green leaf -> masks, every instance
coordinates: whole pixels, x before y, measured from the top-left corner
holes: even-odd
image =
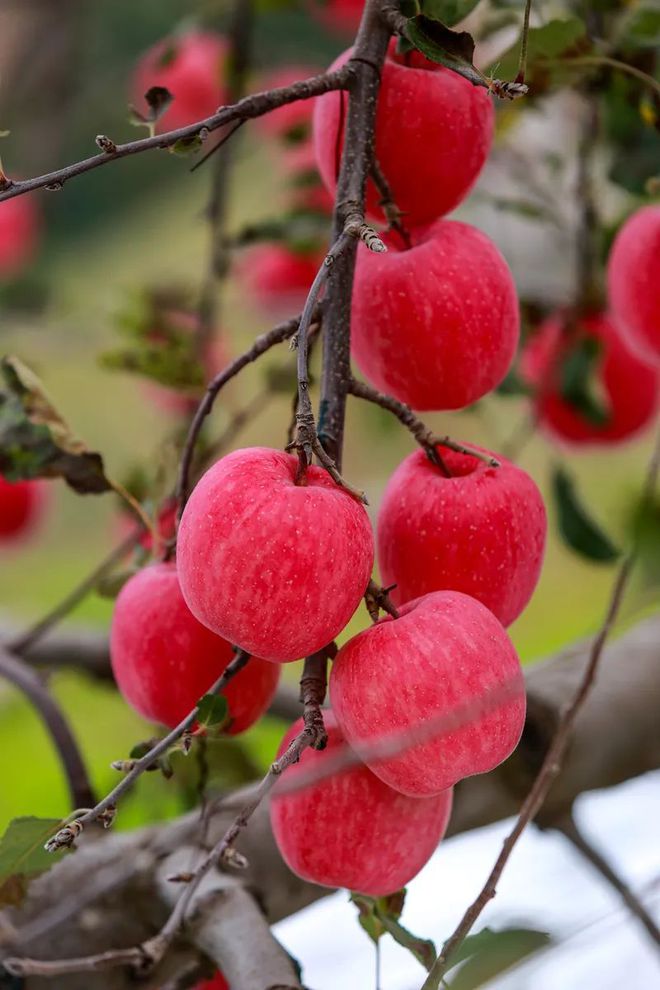
[[[624,39],[642,47],[657,48],[660,44],[660,7],[651,4],[634,7],[626,21],[622,34]]]
[[[36,375],[15,357],[4,357],[0,363],[0,472],[10,481],[29,479],[62,477],[72,489],[83,494],[97,494],[111,490],[113,486],[106,476],[101,455],[88,449],[86,445],[73,435],[68,425],[52,405]]]
[[[512,368],[500,384],[495,388],[496,394],[509,397],[529,396],[533,391],[527,383],[523,379],[515,368]]]
[[[208,727],[220,727],[225,724],[228,718],[229,712],[228,704],[225,697],[221,695],[209,694],[205,694],[197,704],[197,720],[199,724]]]
[[[31,878],[48,870],[65,852],[53,855],[45,851],[44,842],[63,825],[60,819],[42,819],[34,817],[21,817],[12,820],[0,840],[0,906],[21,904],[27,890],[28,882]]]
[[[170,153],[185,157],[199,151],[203,143],[201,136],[199,133],[179,139],[169,149]]]
[[[594,338],[582,338],[575,343],[567,353],[561,367],[560,392],[563,399],[568,403],[589,422],[597,426],[604,426],[610,421],[610,411],[606,407],[602,398],[596,391],[598,381],[597,366],[602,354],[601,342]]]
[[[485,985],[496,976],[504,972],[527,956],[553,943],[548,933],[531,929],[513,928],[497,931],[487,928],[474,935],[468,936],[457,951],[450,958],[450,965],[453,970],[460,962],[464,962],[457,975],[446,983],[454,990],[474,990]]]
[[[154,124],[161,118],[173,101],[174,97],[165,87],[159,86],[153,86],[143,95],[148,108],[146,114],[140,111],[132,105],[129,106],[131,123],[137,126],[147,126],[152,130]]]
[[[537,69],[541,69],[541,62],[545,59],[555,59],[574,50],[585,51],[590,47],[584,22],[578,18],[553,19],[540,27],[530,29],[528,34],[527,67],[526,78],[528,82],[534,79]],[[517,75],[521,44],[521,38],[489,69],[493,73],[497,73],[499,78],[507,80],[513,79]]]
[[[355,904],[358,909],[358,920],[360,925],[374,943],[377,944],[384,933],[384,928],[376,910],[376,899],[366,895],[356,894],[351,894],[350,899]]]
[[[607,535],[591,518],[579,500],[573,480],[564,468],[558,467],[554,472],[552,481],[553,493],[557,509],[559,530],[565,543],[578,554],[592,561],[605,563],[614,561],[621,553]]]
[[[476,85],[487,87],[486,80],[473,64],[473,58],[475,45],[474,40],[468,32],[454,32],[444,25],[427,17],[421,15],[408,20],[406,30],[407,37],[416,48],[431,61],[441,64],[463,76]]]
[[[420,0],[420,13],[433,20],[439,21],[448,26],[452,26],[465,18],[479,4],[480,0]]]
[[[414,935],[391,916],[384,914],[380,915],[383,926],[399,945],[408,950],[426,970],[430,971],[436,959],[437,955],[434,943],[430,940],[424,939]]]

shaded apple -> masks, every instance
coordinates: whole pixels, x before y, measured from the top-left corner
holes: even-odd
[[[412,230],[412,247],[406,250],[394,232],[383,236],[389,251],[378,255],[359,245],[352,305],[352,352],[358,366],[367,379],[378,388],[419,410],[459,409],[476,401],[503,381],[515,354],[519,333],[519,312],[515,285],[508,266],[496,246],[483,233],[470,225],[452,221],[437,221],[428,227]]]
[[[660,363],[660,205],[656,204],[639,209],[623,224],[614,241],[609,256],[607,278],[608,294],[612,314],[630,346],[639,351],[641,356],[656,364]]]
[[[14,278],[21,274],[33,260],[36,253],[39,239],[40,220],[35,199],[29,194],[16,197],[0,203],[0,281]]]
[[[526,708],[524,680],[517,654],[504,628],[488,609],[473,598],[455,591],[440,591],[402,605],[397,619],[387,616],[343,645],[334,662],[330,679],[330,696],[338,723],[348,743],[360,752],[360,747],[428,729],[428,738],[409,744],[400,754],[384,760],[367,759],[368,765],[386,784],[412,797],[427,797],[441,792],[466,777],[493,769],[513,752],[522,734]],[[459,727],[445,732],[431,728],[464,704],[479,709]],[[489,696],[489,692],[501,693],[501,700]]]
[[[38,524],[45,508],[47,493],[45,484],[39,480],[10,482],[0,474],[0,544],[5,545],[17,543],[30,535]]]
[[[408,226],[428,223],[451,211],[466,197],[476,180],[490,150],[494,123],[492,102],[485,89],[473,85],[457,73],[429,61],[418,53],[407,66],[396,56],[393,42],[383,67],[375,130],[375,155],[392,190],[394,199]],[[344,91],[332,91],[317,99],[314,112],[314,140],[319,171],[330,192],[334,195],[340,168],[348,98]],[[370,213],[381,218],[380,196],[370,179],[367,189],[367,206]],[[349,48],[330,67],[335,70],[348,61],[353,52]]]
[[[172,130],[194,123],[211,115],[227,100],[225,76],[228,47],[226,39],[221,35],[211,32],[190,31],[184,34],[168,37],[158,42],[142,55],[136,66],[131,86],[132,100],[137,109],[144,113],[148,110],[143,95],[151,88],[157,86],[167,88],[175,99],[159,120],[157,126],[159,131]]]
[[[537,584],[543,560],[547,523],[543,497],[531,477],[523,470],[496,454],[501,467],[495,468],[476,458],[440,448],[441,456],[452,476],[448,478],[420,449],[407,457],[390,478],[379,510],[377,534],[378,558],[384,585],[397,584],[391,596],[398,605],[434,591],[457,590],[478,599],[507,627],[524,610]]]
[[[323,469],[308,467],[304,484],[296,484],[298,459],[288,454],[262,447],[237,450],[218,461],[206,472],[193,491],[184,512],[178,532],[177,560],[182,591],[191,610],[202,623],[242,648],[269,660],[284,662],[302,658],[324,647],[342,630],[358,606],[371,575],[374,553],[371,525],[363,505],[335,483]]]
[[[145,568],[129,579],[118,596],[113,613],[110,642],[111,663],[116,682],[124,699],[148,720],[174,727],[190,712],[235,656],[232,645],[203,626],[190,612],[181,593],[175,565],[171,563],[157,563]],[[228,703],[230,721],[226,731],[233,735],[246,730],[265,713],[277,687],[280,671],[276,665],[253,657],[222,692]]]
[[[271,823],[278,848],[290,868],[303,879],[326,886],[343,887],[373,896],[382,896],[399,890],[417,874],[429,859],[445,833],[451,809],[452,790],[426,799],[410,798],[388,787],[362,763],[299,789],[273,796],[271,803]],[[289,768],[282,780],[295,786],[296,774],[323,767],[325,761],[336,757],[346,745],[333,713],[327,710],[324,716],[328,739],[327,748],[321,752],[310,749],[304,751],[298,764]],[[284,738],[278,752],[280,757],[304,726],[301,718],[291,728]]]
[[[310,288],[325,256],[324,248],[306,248],[302,250],[295,250],[285,243],[268,243],[255,246],[244,253],[238,266],[237,272],[244,286],[264,310],[283,317],[302,310]]]
[[[526,344],[521,357],[521,375],[535,389],[534,408],[542,428],[554,437],[570,444],[608,444],[633,437],[653,420],[657,408],[660,380],[658,372],[630,349],[610,317],[602,312],[572,320],[567,313],[557,312],[542,323]]]

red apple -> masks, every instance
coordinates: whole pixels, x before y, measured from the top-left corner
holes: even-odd
[[[198,622],[187,607],[181,592],[174,563],[157,563],[141,570],[124,585],[116,601],[112,622],[110,648],[113,672],[119,689],[126,701],[148,720],[174,727],[190,712],[235,656],[231,645]],[[268,707],[277,687],[280,671],[277,665],[252,657],[247,666],[232,679],[222,693],[228,702],[230,722],[227,731],[233,735],[246,730],[262,716]]]
[[[229,990],[229,986],[221,972],[217,972],[214,977],[209,980],[205,980],[197,983],[193,989],[194,990]]]
[[[361,19],[364,6],[364,0],[308,0],[308,6],[314,17],[325,25],[343,34],[356,31]]]
[[[660,204],[655,204],[641,209],[634,213],[620,229],[615,239],[610,253],[608,267],[608,293],[612,313],[631,347],[639,351],[641,356],[655,363],[660,363]]]
[[[281,106],[273,111],[258,118],[255,122],[256,126],[266,136],[277,139],[286,145],[294,147],[302,144],[311,138],[313,112],[315,97],[305,100],[301,100]],[[318,74],[319,68],[300,65],[284,66],[269,74],[263,81],[261,88],[265,90],[289,86],[296,82]]]
[[[175,98],[158,122],[159,131],[176,129],[194,123],[211,115],[227,100],[225,74],[228,49],[226,38],[211,32],[192,31],[185,34],[164,38],[143,54],[136,67],[131,87],[133,103],[142,112],[147,112],[143,96],[153,86],[166,87]]]
[[[519,333],[519,316],[516,289],[507,264],[495,245],[480,231],[462,222],[438,221],[428,227],[412,231],[413,248],[406,250],[394,233],[383,235],[389,252],[377,255],[360,244],[356,269],[352,309],[352,349],[359,368],[374,385],[417,409],[455,409],[471,404],[497,386],[505,376],[515,354]]]
[[[25,481],[9,482],[0,473],[0,544],[5,545],[17,541],[26,536],[32,531],[42,515],[45,504],[46,492],[44,484],[39,481]]]
[[[271,824],[278,847],[285,861],[298,876],[323,886],[342,887],[373,896],[387,895],[405,886],[425,865],[445,833],[451,809],[452,790],[423,800],[407,797],[384,784],[362,763],[303,787],[281,795],[276,792],[271,802]],[[297,773],[323,767],[325,761],[336,757],[347,745],[332,712],[323,712],[329,743],[324,751],[305,750],[298,764],[289,768],[282,780],[295,785]],[[282,755],[304,725],[301,718],[291,728],[282,741],[278,755]]]
[[[629,438],[638,432],[653,419],[657,407],[660,378],[657,372],[630,349],[607,314],[598,313],[572,321],[565,313],[555,313],[542,323],[524,348],[521,363],[522,376],[536,389],[535,408],[542,427],[556,438],[574,444],[607,444]],[[587,347],[595,348],[593,363],[588,376],[587,390],[594,400],[594,409],[584,408],[583,403],[566,395],[566,370],[568,362],[574,362]]]
[[[0,281],[15,278],[32,262],[37,249],[40,222],[35,201],[29,194],[0,202]]]
[[[284,316],[302,310],[311,285],[325,256],[325,249],[294,250],[286,244],[270,243],[256,246],[245,253],[238,268],[238,273],[248,291],[262,308],[272,313]]]
[[[388,616],[347,642],[334,660],[330,681],[330,696],[338,723],[348,743],[359,751],[360,745],[382,741],[451,717],[458,706],[483,703],[485,709],[454,730],[432,734],[385,761],[366,760],[369,766],[386,784],[414,798],[437,794],[464,778],[493,769],[514,751],[523,729],[526,705],[523,675],[514,647],[500,623],[484,605],[462,593],[442,590],[403,605],[396,620]],[[490,690],[507,694],[499,703],[488,700]]]
[[[420,449],[407,457],[391,477],[384,494],[378,517],[378,556],[383,584],[397,584],[391,596],[398,605],[432,592],[447,590],[459,591],[478,599],[506,626],[510,625],[525,608],[537,584],[543,560],[547,523],[543,499],[535,483],[525,471],[496,454],[501,466],[494,468],[473,457],[439,449],[452,477],[447,478]]]
[[[484,164],[491,145],[494,116],[491,100],[485,89],[476,87],[454,72],[416,55],[409,66],[397,59],[392,46],[383,68],[376,124],[375,155],[392,189],[396,205],[403,211],[406,224],[417,225],[430,222],[454,209],[468,194]],[[334,91],[317,98],[314,114],[314,137],[319,170],[329,190],[334,194],[339,171],[348,98],[342,91]],[[378,206],[380,196],[370,181],[367,192],[368,210],[381,218],[382,212]],[[340,55],[333,65],[334,70],[346,63],[352,54],[352,49]]]
[[[340,487],[321,468],[309,467],[304,484],[296,485],[297,457],[266,448],[249,448],[236,451],[217,461],[204,475],[192,493],[179,526],[177,560],[182,591],[193,614],[208,627],[249,652],[273,661],[284,662],[307,656],[332,641],[353,615],[366,589],[373,565],[374,549],[370,523],[363,505]]]

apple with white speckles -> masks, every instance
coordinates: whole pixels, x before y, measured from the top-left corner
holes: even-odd
[[[399,56],[393,41],[383,66],[375,129],[375,155],[392,191],[394,200],[409,226],[431,222],[453,210],[467,196],[484,164],[491,145],[494,121],[492,101],[484,88],[477,87],[455,72],[428,60],[418,51]],[[348,98],[344,91],[332,91],[318,98],[314,110],[314,138],[318,168],[327,187],[334,196],[340,167]],[[382,219],[381,196],[370,179],[367,186],[367,207],[371,214]],[[334,62],[330,69],[341,68],[353,55],[350,48]]]
[[[401,463],[388,482],[379,512],[377,531],[378,558],[384,585],[397,584],[391,595],[397,605],[439,590],[457,590],[480,600],[506,626],[510,625],[526,607],[536,586],[542,566],[547,526],[545,507],[538,487],[525,471],[496,454],[500,467],[492,467],[475,457],[438,448],[451,477],[447,477],[421,450],[412,453]]]
[[[345,626],[358,606],[370,579],[374,556],[374,542],[370,523],[363,505],[331,479],[326,471],[311,465],[302,483],[296,483],[298,462],[292,455],[268,448],[247,448],[228,454],[209,469],[192,492],[180,523],[177,546],[177,563],[182,590],[191,611],[206,626],[247,651],[271,661],[286,662],[304,657],[326,646]]]
[[[648,360],[660,365],[660,204],[654,204],[636,211],[619,230],[611,249],[608,264],[608,294],[613,313],[629,343]]]
[[[367,759],[367,764],[386,784],[412,797],[427,797],[439,793],[466,777],[491,770],[512,754],[521,736],[526,711],[524,679],[518,656],[504,628],[492,613],[477,600],[454,590],[432,593],[402,606],[398,618],[386,617],[345,644],[333,663],[329,686],[332,706],[347,742],[359,752],[362,745],[402,739],[408,733],[424,733],[396,755],[383,760]],[[456,716],[456,710],[467,705],[475,709],[455,727],[443,732],[439,724]]]
[[[125,700],[144,717],[172,728],[186,717],[235,656],[231,643],[211,632],[192,615],[182,596],[174,563],[158,563],[142,569],[126,583],[118,596],[113,614],[110,643],[111,662],[116,682]],[[228,703],[229,724],[226,731],[233,735],[244,731],[257,721],[267,709],[278,685],[280,667],[253,656],[244,669],[234,676],[222,692]]]
[[[451,809],[452,790],[424,800],[407,797],[387,786],[362,763],[297,790],[274,796],[271,802],[271,823],[278,847],[287,864],[298,876],[320,885],[346,888],[373,896],[382,896],[395,892],[407,884],[427,862],[445,833]],[[347,745],[332,712],[323,712],[329,743],[324,751],[305,750],[298,764],[289,768],[283,780],[295,786],[297,774],[310,771],[337,757]],[[282,755],[304,726],[301,718],[291,728],[281,743],[278,755]]]
[[[519,308],[514,281],[504,258],[485,234],[468,224],[450,221],[438,221],[428,227],[411,231],[412,247],[406,250],[393,233],[384,236],[389,252],[378,255],[359,245],[352,305],[352,352],[358,366],[370,383],[419,410],[459,409],[476,401],[497,386],[505,376],[515,355],[519,334]]]

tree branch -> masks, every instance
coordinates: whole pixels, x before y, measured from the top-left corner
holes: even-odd
[[[40,188],[59,190],[64,183],[77,176],[120,159],[152,150],[172,148],[180,141],[198,136],[203,139],[210,133],[235,121],[243,121],[262,116],[277,108],[290,103],[311,98],[333,90],[346,88],[354,72],[352,63],[348,63],[338,70],[321,74],[291,85],[247,96],[233,105],[222,107],[209,117],[190,125],[150,137],[118,145],[103,136],[97,138],[98,145],[109,149],[99,154],[43,175],[21,181],[7,180],[0,188],[0,203],[6,200]]]
[[[88,824],[102,820],[105,827],[109,827],[114,819],[117,801],[142,773],[154,765],[160,756],[164,755],[177,740],[194,725],[197,715],[197,706],[173,730],[160,740],[141,758],[124,762],[125,776],[106,796],[87,812],[66,825],[46,843],[46,849],[51,852],[71,846]],[[206,693],[215,694],[220,693],[229,681],[249,663],[250,655],[244,651],[240,651]]]
[[[441,446],[456,452],[474,457],[492,467],[499,467],[499,463],[495,457],[471,446],[456,442],[449,437],[436,435],[413,413],[410,407],[391,396],[379,392],[374,388],[351,377],[348,384],[348,392],[354,396],[373,403],[394,414],[405,427],[409,429],[415,439],[425,451],[429,459],[447,472],[447,468],[438,459],[437,447]]]
[[[280,324],[257,338],[251,348],[233,360],[210,382],[193,418],[186,440],[182,455],[176,494],[182,512],[189,494],[190,476],[195,446],[204,421],[211,411],[217,396],[221,389],[247,365],[255,360],[272,347],[292,337],[299,328],[300,316]]]
[[[623,879],[616,872],[608,861],[587,839],[578,827],[572,815],[568,815],[553,826],[570,841],[575,847],[619,894],[631,913],[640,921],[655,944],[660,947],[660,929],[642,903]]]
[[[518,840],[526,827],[540,811],[555,779],[561,771],[562,760],[569,745],[574,724],[592,689],[605,645],[619,612],[635,558],[636,547],[623,560],[619,568],[603,623],[593,642],[581,681],[558,721],[552,740],[531,788],[524,801],[513,829],[504,841],[503,847],[480,893],[467,910],[453,933],[444,944],[421,990],[437,990],[450,963],[453,954],[463,942],[490,899],[495,896],[498,883]],[[660,467],[660,436],[649,465],[642,498],[643,503],[650,501],[654,494]]]
[[[338,180],[332,239],[335,243],[344,232],[348,221],[353,217],[363,220],[366,183],[373,163],[373,136],[380,83],[380,73],[391,34],[380,16],[381,0],[367,0],[356,42],[352,61],[354,72],[349,87],[349,105],[341,167]],[[350,322],[352,289],[358,240],[352,237],[329,273],[324,306],[323,365],[318,426],[318,435],[324,449],[341,472],[346,398],[350,373]]]
[[[94,804],[95,798],[83,759],[74,736],[61,709],[37,674],[22,661],[0,646],[0,675],[8,680],[24,693],[40,716],[48,731],[58,754],[68,782],[71,805],[75,808],[89,807]]]

